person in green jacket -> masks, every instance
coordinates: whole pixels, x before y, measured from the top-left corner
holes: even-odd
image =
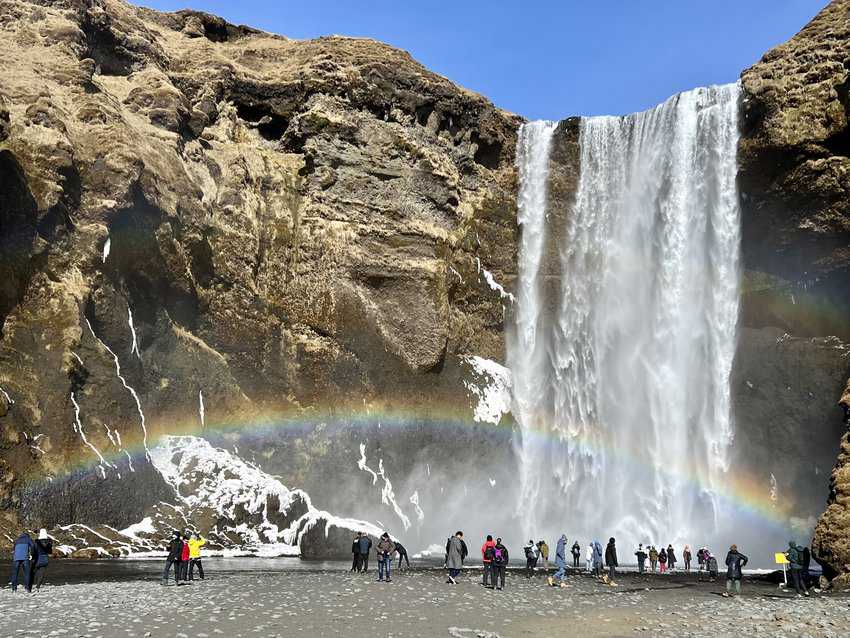
[[[793,584],[798,597],[809,596],[809,594],[805,587],[805,585],[802,581],[802,553],[794,541],[789,541],[789,548],[786,552],[785,555],[788,560]]]

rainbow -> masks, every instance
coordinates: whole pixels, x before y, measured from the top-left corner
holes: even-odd
[[[515,427],[509,415],[504,417],[499,425],[474,422],[468,408],[429,406],[427,410],[420,407],[415,409],[394,407],[386,404],[365,404],[356,409],[304,409],[276,410],[244,417],[212,418],[207,414],[203,428],[197,414],[181,419],[160,419],[157,423],[149,425],[149,438],[153,445],[163,435],[189,435],[213,437],[235,434],[263,439],[280,432],[309,433],[319,428],[332,431],[336,428],[371,431],[376,428],[397,430],[418,429],[448,429],[471,428],[510,440],[515,434]],[[744,521],[767,524],[778,530],[788,529],[794,502],[772,500],[764,480],[738,472],[730,472],[716,487],[696,469],[686,475],[670,477],[698,492],[713,491],[720,501]],[[598,437],[574,439],[574,444],[587,454],[605,453],[613,462],[628,464],[638,471],[648,471],[655,461],[647,458],[643,450],[624,451],[613,447],[611,442]],[[48,478],[42,474],[29,477],[29,483],[59,480],[91,471],[98,467],[100,460],[81,443],[75,453],[66,453],[60,470]],[[135,459],[143,459],[146,452],[140,434],[132,442],[126,440],[120,450],[100,435],[98,442],[104,444],[100,451],[104,458],[111,463],[126,460],[125,451]],[[540,437],[547,444],[561,443],[559,434],[543,426],[526,431],[526,436]],[[137,426],[131,425],[125,432]],[[89,439],[93,436],[89,427]]]

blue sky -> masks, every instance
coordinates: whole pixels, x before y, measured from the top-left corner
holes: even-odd
[[[523,2],[495,0],[417,1],[289,0],[134,0],[139,4],[166,11],[189,7],[222,16],[231,22],[248,25],[300,39],[335,34],[373,37],[407,50],[425,66],[468,88],[484,94],[498,106],[530,118],[558,119],[572,115],[621,114],[646,109],[675,93],[702,85],[735,81],[742,70],[756,62],[766,50],[790,38],[826,4],[826,0],[561,0],[527,0]]]

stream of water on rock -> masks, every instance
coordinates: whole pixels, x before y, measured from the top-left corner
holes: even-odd
[[[738,311],[740,222],[736,176],[739,86],[733,84],[684,92],[653,109],[628,116],[582,118],[580,126],[580,177],[575,200],[565,215],[552,215],[546,200],[550,150],[556,123],[532,121],[521,129],[516,158],[521,181],[517,216],[522,232],[519,254],[515,333],[507,345],[514,384],[514,413],[520,425],[520,514],[525,538],[556,538],[566,526],[581,539],[616,537],[621,548],[640,542],[698,542],[713,535],[722,503],[717,496],[728,471],[728,449],[733,436],[729,379],[735,348]],[[565,220],[563,229],[551,228],[558,218]]]

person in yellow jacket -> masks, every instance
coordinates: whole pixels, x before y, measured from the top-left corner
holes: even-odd
[[[205,539],[195,532],[188,541],[189,551],[189,567],[188,578],[190,581],[194,580],[194,570],[197,565],[200,580],[204,580],[204,573],[201,558],[201,549],[206,543]]]

